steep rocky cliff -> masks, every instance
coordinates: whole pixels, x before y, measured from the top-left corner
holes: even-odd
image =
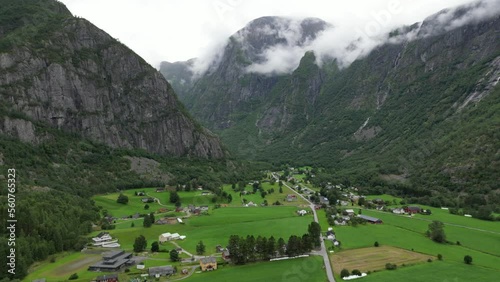
[[[0,132],[17,137],[24,141],[36,143],[45,136],[39,136],[31,123],[36,121],[101,142],[113,147],[130,148],[140,148],[152,153],[177,156],[191,156],[207,158],[223,158],[225,153],[218,138],[194,121],[178,100],[172,88],[158,72],[128,48],[86,20],[73,17],[63,5],[55,1],[13,1],[1,0],[2,10],[0,18],[0,93],[2,101],[2,115],[0,125]]]

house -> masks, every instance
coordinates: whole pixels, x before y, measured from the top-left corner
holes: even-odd
[[[200,210],[203,212],[210,210],[209,209],[209,207],[207,206],[200,206]]]
[[[409,206],[405,208],[405,212],[410,214],[414,214],[419,213],[421,212],[421,208],[417,206]]]
[[[221,245],[217,245],[216,248],[215,247],[217,253],[221,253],[225,250],[224,249]]]
[[[154,198],[148,197],[147,198],[143,198],[140,200],[144,203],[153,203],[155,201]]]
[[[173,217],[165,217],[167,218],[163,218],[159,219],[154,223],[162,225],[167,224],[176,224],[178,222],[177,218]]]
[[[303,216],[307,214],[307,211],[305,210],[300,210],[296,212],[301,216]]]
[[[248,207],[256,207],[257,205],[251,201],[249,203],[244,206]]]
[[[391,211],[395,214],[404,214],[405,212],[406,211],[402,208],[396,208]]]
[[[349,203],[346,201],[340,201],[340,205],[343,206],[347,206]]]
[[[383,221],[377,218],[365,215],[361,215],[363,214],[359,215],[358,216],[358,217],[363,219],[373,224],[381,224],[382,222]]]
[[[167,266],[151,267],[148,270],[148,272],[150,277],[153,277],[158,278],[161,276],[166,276],[171,275],[175,273],[175,269],[170,265],[165,265]]]
[[[326,233],[327,238],[328,240],[332,240],[332,241],[336,239],[335,232],[334,234],[333,230],[328,230]]]
[[[120,270],[123,266],[133,265],[132,254],[130,253],[126,253],[122,249],[117,251],[109,251],[102,254],[103,260],[93,265],[89,266],[88,271],[116,271]]]
[[[116,274],[108,274],[110,275],[105,275],[99,276],[94,280],[97,282],[118,282],[118,275]]]
[[[288,202],[296,201],[297,200],[297,196],[294,194],[288,194],[286,200]]]
[[[230,255],[229,248],[228,250],[227,248],[223,250],[222,254],[222,258],[225,260],[229,260],[230,259]]]
[[[320,203],[321,204],[329,205],[329,201],[328,198],[324,197],[325,196],[321,196],[319,197]]]
[[[145,193],[141,191],[142,192],[135,192],[135,195],[138,196],[144,196],[145,194]]]
[[[346,215],[353,216],[355,213],[353,209],[347,209],[344,211],[348,214]]]
[[[385,201],[383,199],[377,198],[375,199],[374,199],[371,201],[375,204],[381,205],[385,204]]]
[[[160,243],[164,243],[164,242],[172,240],[172,234],[167,232],[168,233],[164,233],[159,236],[159,241]]]
[[[172,234],[171,235],[171,240],[176,240],[180,239],[180,235],[178,233],[174,233]]]
[[[201,258],[200,261],[200,266],[202,271],[209,271],[216,270],[217,268],[217,261],[215,257],[210,256],[210,257]]]
[[[376,210],[382,211],[383,210],[385,206],[383,205],[378,205],[376,208]]]

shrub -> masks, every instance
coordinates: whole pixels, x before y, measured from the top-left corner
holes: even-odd
[[[439,261],[443,260],[443,258],[442,254],[438,254],[437,256],[438,260],[441,260]]]
[[[465,257],[464,255],[464,262],[467,264],[471,264],[473,259],[472,258],[470,255],[466,255]]]
[[[77,273],[73,273],[69,278],[69,280],[74,280],[78,279],[78,274]]]
[[[426,261],[428,262],[432,262],[432,259],[430,258]]]
[[[355,270],[352,270],[351,274],[353,275],[360,276],[362,275],[361,271],[357,269],[353,269]]]
[[[130,272],[130,270],[131,269],[127,268],[123,271],[126,273]]]
[[[374,242],[374,247],[379,247],[379,242],[377,241]]]
[[[350,275],[349,271],[346,269],[342,269],[340,274],[341,278],[342,278],[346,277]]]
[[[385,267],[387,270],[393,270],[397,269],[397,265],[396,264],[388,263],[387,263]]]

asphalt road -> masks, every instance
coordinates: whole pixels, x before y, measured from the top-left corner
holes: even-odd
[[[326,271],[328,279],[331,282],[335,282],[335,280],[329,258],[327,250],[323,239],[321,239],[321,250],[313,253],[316,254],[323,256],[324,264]],[[315,222],[319,223],[315,207],[315,204],[314,204],[301,194],[283,182],[283,185],[289,188],[295,193],[306,201],[309,205],[313,212]],[[279,177],[273,173],[274,174],[272,174],[274,178],[279,180]]]

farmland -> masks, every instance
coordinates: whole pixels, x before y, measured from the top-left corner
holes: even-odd
[[[309,208],[299,207],[300,201],[289,202],[283,201],[287,193],[291,193],[288,188],[283,187],[283,193],[278,192],[279,188],[278,184],[263,183],[263,189],[275,188],[275,192],[265,196],[268,201],[281,201],[284,205],[277,206],[260,206],[263,200],[260,194],[252,194],[242,195],[232,190],[230,185],[225,185],[223,189],[234,197],[232,203],[224,203],[220,208],[216,207],[217,202],[213,202],[214,195],[207,191],[194,190],[189,192],[183,191],[178,192],[182,202],[182,208],[189,205],[200,206],[204,205],[209,206],[208,212],[197,215],[174,211],[175,207],[170,201],[168,192],[158,192],[153,188],[137,189],[122,191],[129,199],[127,204],[117,204],[118,193],[112,193],[94,196],[93,199],[103,212],[114,217],[113,223],[117,228],[108,231],[112,237],[118,239],[122,249],[132,252],[135,239],[141,235],[145,236],[147,243],[146,252],[150,247],[152,242],[157,241],[160,234],[167,232],[176,233],[188,236],[185,240],[176,241],[181,247],[192,254],[196,254],[196,245],[199,241],[203,241],[206,247],[206,255],[215,254],[216,245],[226,246],[230,235],[237,235],[244,236],[249,235],[282,238],[286,240],[292,235],[301,235],[307,232],[307,226],[313,219],[313,215],[298,216],[296,210]],[[55,262],[45,261],[33,267],[30,272],[29,279],[44,277],[49,281],[55,281],[66,280],[72,273],[77,273],[79,277],[78,281],[88,281],[99,274],[87,271],[89,265],[101,259],[100,254],[73,253],[57,258]],[[243,271],[247,271],[256,277],[272,277],[281,279],[281,275],[290,267],[299,267],[305,261],[308,266],[320,269],[322,263],[319,257],[288,261],[280,261],[272,263],[254,263],[247,266],[223,266],[219,272],[225,277],[239,277]],[[183,217],[184,224],[153,225],[148,228],[143,228],[143,218],[130,218],[134,213],[144,214],[154,212],[156,219],[166,216]],[[178,262],[174,263],[170,261],[168,252],[152,253],[142,253],[146,258],[145,263],[147,267],[171,264],[179,266],[184,265]],[[149,196],[157,198],[160,202],[148,203],[149,209],[145,209],[141,199]],[[198,274],[188,279],[211,279],[217,275],[209,273],[204,275]],[[248,198],[247,202],[254,201],[259,205],[255,207],[245,207],[242,203],[242,197]],[[160,250],[170,250],[176,247],[170,243],[160,244]],[[324,282],[325,272],[321,270],[312,276]],[[145,191],[146,196],[136,196],[135,192]],[[133,270],[128,274],[139,274],[144,272]],[[248,184],[244,191],[252,191],[252,187]],[[186,254],[182,253],[181,258],[189,258]],[[159,214],[159,209],[168,209]],[[99,231],[95,231],[90,236],[95,236]],[[271,270],[276,268],[279,272]]]
[[[240,266],[236,266],[224,267],[213,272],[195,274],[185,281],[193,282],[232,281],[250,282],[253,281],[314,281],[321,282],[326,281],[326,275],[323,269],[323,262],[320,256],[310,256],[312,257],[290,260],[256,263]]]
[[[364,272],[384,269],[387,262],[393,263],[398,265],[407,264],[412,264],[421,262],[425,262],[429,258],[434,259],[434,256],[424,255],[419,253],[413,252],[398,248],[387,246],[383,246],[379,247],[375,247],[363,248],[348,250],[342,252],[331,256],[332,263],[335,273],[340,273],[343,268],[351,270],[356,269]]]
[[[362,209],[362,214],[382,219],[383,224],[373,224],[360,225],[356,227],[344,226],[335,227],[337,237],[342,243],[342,248],[332,256],[332,261],[337,274],[341,264],[348,262],[353,258],[353,252],[359,251],[362,255],[365,250],[375,250],[388,246],[393,246],[411,253],[432,259],[433,263],[419,263],[415,260],[416,265],[409,267],[407,262],[399,261],[400,256],[396,256],[386,259],[386,262],[395,263],[399,268],[395,271],[376,271],[362,281],[394,281],[411,276],[414,280],[409,281],[438,280],[437,276],[425,276],[426,272],[432,272],[449,268],[445,271],[448,275],[440,274],[443,281],[450,278],[449,273],[469,273],[465,275],[457,275],[459,281],[478,281],[469,272],[475,273],[485,281],[493,280],[500,272],[500,224],[451,214],[446,210],[419,205],[422,209],[432,209],[432,215],[415,214],[411,217],[407,215],[400,215],[374,210]],[[445,222],[444,229],[448,243],[442,244],[434,242],[425,236],[429,223],[434,220]],[[348,266],[369,271],[384,269],[381,265],[372,269],[363,269],[363,265],[375,264],[384,255],[380,252],[363,258],[364,264]],[[368,199],[379,198],[387,201],[399,203],[400,199],[391,196],[384,195],[380,196],[369,196]],[[473,265],[467,265],[462,262],[465,255],[473,256],[474,261]],[[443,257],[443,261],[438,261],[434,258],[440,253]],[[377,248],[372,247],[377,240],[381,247]],[[400,268],[404,262],[406,267]]]

